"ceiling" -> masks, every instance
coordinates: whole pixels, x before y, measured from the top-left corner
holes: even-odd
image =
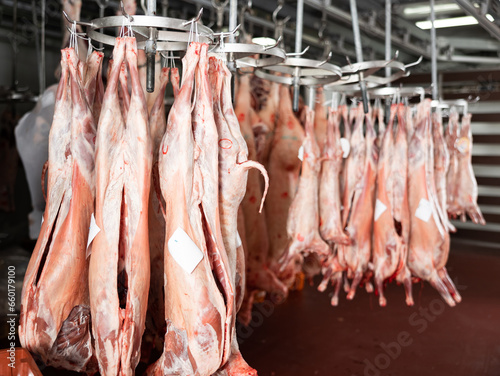
[[[438,55],[438,69],[443,71],[477,69],[494,69],[500,65],[500,27],[500,4],[498,0],[488,0],[478,1],[464,0],[448,1],[436,0],[436,6],[445,9],[436,13],[436,19],[460,17],[468,15],[461,7],[453,6],[459,3],[467,3],[481,16],[490,15],[492,19],[489,32],[479,24],[466,26],[437,29]],[[352,62],[356,62],[349,3],[349,0],[304,0],[304,33],[303,46],[311,46],[306,57],[317,58],[323,56],[329,44],[333,53],[331,62],[341,65],[346,65],[346,55]],[[418,28],[415,22],[429,20],[429,15],[423,7],[428,6],[429,2],[418,2],[406,0],[392,1],[392,30],[391,34],[392,52],[399,51],[399,60],[405,63],[415,62],[421,54],[425,59],[412,71],[430,72],[430,31]],[[384,59],[385,45],[385,0],[357,0],[357,6],[359,14],[364,60],[377,60]],[[253,0],[252,10],[244,14],[246,31],[256,36],[267,36],[274,37],[276,28],[272,18],[272,13],[277,5],[277,0]],[[163,5],[167,5],[169,17],[188,19],[194,16],[201,5],[204,9],[203,20],[204,24],[215,23],[216,13],[211,2],[219,0],[158,0],[158,14],[161,14]],[[47,0],[47,49],[59,49],[61,42],[61,24],[59,0]],[[25,0],[18,0],[18,33],[21,45],[33,43],[26,35],[31,35],[34,29],[33,24],[32,3],[36,3],[38,8],[41,1]],[[294,46],[296,13],[296,0],[286,0],[284,6],[278,14],[278,20],[290,16],[284,32],[286,50],[292,51]],[[13,26],[13,10],[14,0],[0,0],[0,26],[12,32]],[[87,20],[99,17],[99,7],[96,0],[83,0],[81,20]],[[99,0],[107,5],[104,15],[114,15],[120,5],[116,0]],[[322,16],[327,18],[322,40],[318,37]],[[224,26],[228,25],[228,5],[225,10]],[[245,5],[240,0],[239,10]],[[37,17],[40,18],[40,10],[37,8]],[[139,5],[137,13],[143,13]],[[496,32],[496,37],[490,34]]]

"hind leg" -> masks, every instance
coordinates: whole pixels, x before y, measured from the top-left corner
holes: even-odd
[[[360,271],[356,271],[354,275],[354,278],[351,284],[349,292],[347,296],[348,301],[349,300],[351,300],[354,298],[356,291],[357,288],[362,279],[363,275],[364,274]]]
[[[429,280],[429,282],[440,294],[449,306],[454,307],[456,304],[442,280],[439,278],[438,273],[434,271]]]
[[[383,286],[383,278],[379,276],[381,275],[378,273],[376,273],[374,278],[375,284],[379,297],[379,305],[383,307],[385,307],[387,303],[386,299],[384,295]]]
[[[334,293],[331,299],[331,305],[333,306],[337,306],[338,304],[339,298],[339,294],[342,284],[342,279],[343,273],[341,272],[336,272],[334,276],[332,278],[333,283],[335,287]]]
[[[438,271],[438,274],[441,279],[454,299],[457,303],[460,303],[462,299],[453,282],[449,276],[445,267],[442,268],[442,269]]]

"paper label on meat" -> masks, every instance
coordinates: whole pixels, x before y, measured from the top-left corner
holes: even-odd
[[[298,158],[302,161],[303,161],[304,149],[304,148],[305,147],[301,146],[298,151]]]
[[[378,199],[376,199],[376,203],[374,215],[374,220],[377,221],[382,214],[387,210],[387,206],[384,204]]]
[[[345,138],[341,138],[340,140],[340,144],[343,152],[343,158],[347,158],[350,152],[350,145],[349,141]]]
[[[237,234],[236,247],[238,248],[242,246],[242,241],[238,231],[237,232],[236,236]]]
[[[101,230],[97,225],[95,221],[94,213],[92,213],[88,236],[87,249],[95,237]]]
[[[456,141],[456,149],[462,154],[468,153],[470,145],[469,141],[467,137],[462,137]]]
[[[191,274],[203,258],[203,253],[182,228],[178,227],[168,241],[168,248],[171,255],[174,259],[187,273]]]
[[[415,216],[425,222],[428,222],[432,214],[432,206],[430,202],[426,199],[422,198],[420,201],[415,213]]]

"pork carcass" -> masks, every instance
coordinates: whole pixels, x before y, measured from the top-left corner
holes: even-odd
[[[304,138],[304,130],[292,110],[292,103],[289,88],[283,84],[279,90],[280,98],[278,109],[278,119],[272,143],[268,167],[270,182],[268,197],[265,206],[265,211],[269,237],[270,248],[269,255],[271,267],[285,285],[289,287],[293,285],[297,271],[293,268],[279,273],[279,260],[283,255],[288,243],[287,236],[287,222],[289,210],[298,187],[300,169],[302,162],[298,157],[298,153]]]
[[[477,202],[478,192],[477,182],[472,167],[472,143],[471,120],[471,114],[467,114],[462,117],[462,121],[460,133],[460,137],[457,141],[456,146],[457,151],[458,175],[458,179],[457,201],[458,205],[461,209],[460,214],[463,222],[466,218],[467,213],[474,223],[485,225],[486,223]]]
[[[376,197],[373,230],[373,249],[372,260],[375,284],[379,295],[379,304],[384,307],[387,303],[384,293],[384,281],[398,277],[405,284],[408,305],[414,305],[411,296],[411,276],[406,265],[408,239],[406,235],[408,231],[408,205],[406,189],[407,167],[406,161],[407,157],[406,130],[400,116],[404,115],[401,105],[393,105],[391,107],[391,116],[383,135],[377,168]],[[395,142],[393,134],[394,117],[399,106],[398,121],[397,142]]]
[[[62,73],[57,92],[54,117],[49,136],[48,196],[42,228],[25,275],[21,300],[21,311],[19,333],[21,345],[40,357],[46,364],[79,372],[95,373],[97,369],[89,327],[90,317],[88,279],[88,260],[86,256],[87,242],[93,208],[95,180],[94,173],[94,151],[95,127],[91,111],[87,104],[77,68],[79,59],[73,48],[62,50]]]
[[[436,187],[436,191],[438,203],[437,207],[443,222],[449,231],[455,232],[456,230],[454,226],[449,221],[447,213],[447,175],[450,163],[450,158],[444,137],[442,123],[439,114],[436,112],[432,114],[432,129],[433,141],[434,163],[434,175]]]
[[[279,300],[283,299],[287,293],[286,287],[280,282],[274,273],[269,267],[268,257],[269,249],[269,241],[267,233],[266,216],[261,214],[263,198],[260,177],[261,172],[267,181],[267,171],[259,164],[259,169],[249,170],[246,192],[241,204],[244,216],[247,249],[246,250],[246,281],[248,294],[253,293],[257,290],[262,290],[266,291]],[[249,106],[250,100],[250,77],[242,74],[239,84],[234,111],[239,121],[241,132],[246,143],[248,152],[248,159],[256,162],[257,156],[253,131],[255,123],[260,123],[258,116],[253,115],[253,109]],[[265,194],[267,192],[267,183]],[[249,294],[246,298],[250,298]]]
[[[362,122],[357,121],[351,140],[351,152],[355,152],[354,148],[359,148],[359,155],[365,158],[353,159],[354,163],[360,163],[360,166],[355,165],[355,175],[348,174],[348,186],[352,187],[352,206],[348,200],[344,205],[344,209],[351,207],[350,213],[346,218],[347,222],[346,231],[350,238],[351,244],[347,246],[342,246],[338,248],[343,250],[343,258],[347,266],[353,277],[347,299],[353,299],[358,286],[368,269],[371,253],[374,206],[375,206],[375,185],[377,172],[378,150],[376,143],[376,133],[369,117],[365,115],[366,135],[363,146],[357,145],[358,139],[362,139]],[[358,173],[361,173],[361,179],[356,178]],[[356,186],[350,184],[355,181]],[[357,110],[362,113],[361,109]]]
[[[419,105],[416,127],[409,145],[408,156],[408,185],[410,216],[410,241],[408,259],[408,266],[413,275],[429,282],[441,295],[450,306],[454,306],[461,298],[447,273],[445,266],[449,251],[449,235],[446,227],[442,222],[436,205],[437,201],[434,177],[434,160],[431,130],[430,101],[427,100]]]
[[[318,189],[319,181],[318,176],[321,168],[320,153],[315,137],[314,128],[314,112],[310,109],[306,107],[306,117],[305,138],[302,145],[303,149],[303,154],[302,169],[297,192],[290,207],[287,224],[287,232],[289,243],[282,259],[282,269],[284,270],[297,256],[301,256],[302,254],[315,253],[322,257],[328,256],[330,252],[330,247],[324,242],[319,233],[319,218]]]
[[[219,179],[219,195],[220,221],[223,239],[229,262],[231,279],[235,297],[235,312],[239,311],[242,306],[245,290],[245,253],[237,231],[238,209],[246,192],[248,169],[259,166],[254,161],[248,160],[247,147],[240,130],[240,126],[232,105],[231,84],[231,75],[225,64],[215,58],[210,58],[210,77],[214,103],[213,104],[215,121],[218,133]],[[245,362],[239,350],[235,330],[232,330],[231,351],[226,364],[223,364],[217,375],[256,375],[256,371]]]
[[[164,210],[165,204],[159,188],[158,156],[160,144],[166,129],[166,123],[164,97],[166,87],[168,83],[170,70],[169,68],[163,68],[160,77],[160,87],[158,95],[149,115],[149,124],[153,154],[148,213],[148,222],[150,257],[150,287],[148,299],[148,309],[147,313],[145,334],[143,339],[142,350],[143,356],[148,358],[153,345],[161,350],[165,331],[164,296],[163,289],[164,271],[163,258],[164,260],[165,227]]]
[[[184,68],[183,83],[169,114],[166,131],[159,150],[159,167],[161,191],[166,204],[166,222],[164,260],[164,275],[166,332],[163,352],[159,360],[149,367],[147,375],[211,375],[219,368],[225,354],[228,341],[227,320],[231,318],[227,313],[225,297],[231,297],[227,266],[227,258],[214,233],[210,234],[211,218],[207,218],[203,206],[204,185],[201,167],[197,161],[200,157],[200,145],[195,144],[192,125],[193,121],[191,106],[196,70],[202,75],[207,75],[207,46],[199,43],[191,43],[183,59]],[[200,105],[209,106],[207,84],[196,89],[201,91],[196,100],[204,100]],[[203,68],[197,66],[203,54]]]
[[[323,161],[321,166],[321,170],[319,188],[319,211],[320,215],[319,226],[321,236],[325,240],[332,246],[338,243],[345,244],[349,244],[349,237],[344,233],[342,225],[341,210],[340,175],[342,166],[343,154],[340,142],[340,111],[330,108],[327,127],[326,140],[323,151]]]
[[[96,353],[101,374],[110,375],[133,375],[140,357],[141,338],[144,332],[150,277],[148,226],[148,205],[150,188],[152,156],[151,136],[149,131],[147,108],[137,69],[137,47],[135,38],[117,38],[113,53],[114,61],[104,99],[97,135],[96,160],[97,191],[96,196],[96,223],[100,230],[93,242],[89,273],[89,279],[92,321],[92,332],[95,339]],[[119,106],[118,87],[123,62],[126,62],[131,79],[132,92],[127,117],[124,118]]]

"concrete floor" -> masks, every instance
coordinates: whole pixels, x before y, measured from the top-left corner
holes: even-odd
[[[448,307],[428,283],[414,285],[415,307],[405,306],[403,287],[394,284],[387,287],[388,306],[384,308],[378,306],[377,297],[360,289],[353,301],[347,301],[342,292],[338,308],[330,306],[331,289],[324,293],[317,292],[314,287],[308,286],[302,291],[292,293],[284,304],[276,306],[267,301],[255,307],[253,319],[249,327],[238,327],[242,353],[248,363],[258,370],[260,376],[437,376],[500,376],[500,249],[491,249],[454,244],[448,264],[448,270],[464,300],[454,308]],[[71,372],[56,370],[48,367],[42,369],[43,376],[78,375]],[[143,367],[137,369],[139,376]]]
[[[496,250],[453,244],[447,270],[462,294],[463,301],[454,308],[448,307],[428,283],[414,285],[415,307],[405,306],[403,287],[394,284],[387,287],[388,307],[379,307],[377,297],[360,290],[353,301],[347,301],[342,294],[338,308],[329,305],[331,289],[324,293],[320,293],[308,285],[302,292],[292,293],[284,304],[275,306],[266,301],[256,308],[250,328],[238,328],[241,342],[241,350],[248,363],[259,371],[260,376],[310,376],[320,375],[331,376],[376,375],[411,376],[415,375],[500,376],[500,248]]]

